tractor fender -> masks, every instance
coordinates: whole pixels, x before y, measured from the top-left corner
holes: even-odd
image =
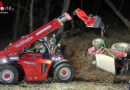
[[[23,67],[17,62],[9,62],[8,65],[11,65],[15,67],[19,72],[20,76],[23,76],[19,78],[22,78],[20,80],[24,78],[25,74]]]
[[[69,63],[69,61],[65,60],[57,60],[59,61],[54,61],[52,64],[52,68],[54,68],[58,65],[62,63]]]
[[[54,59],[48,73],[48,77],[51,76],[53,76],[53,72],[56,67],[60,64],[64,63],[68,63],[69,65],[69,61],[68,61],[64,59],[65,60],[58,60],[54,61]]]
[[[16,68],[20,67],[21,69],[22,67],[22,66],[16,62],[12,61],[7,61],[9,62],[5,63],[0,64],[0,65],[4,65],[2,66],[6,65],[10,65]]]
[[[25,74],[23,69],[21,65],[17,62],[13,61],[11,61],[9,62],[4,64],[0,64],[0,66],[7,66],[5,65],[10,66],[11,66],[17,69],[18,71],[19,78],[17,79],[20,81],[24,80],[24,78]]]

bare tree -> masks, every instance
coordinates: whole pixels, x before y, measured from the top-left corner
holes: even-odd
[[[29,33],[33,31],[33,10],[34,0],[32,0],[30,1],[30,5],[29,18]]]
[[[67,12],[69,8],[70,4],[70,0],[64,0],[63,5],[62,14],[65,12]],[[59,34],[63,32],[64,27],[62,26],[61,28],[60,26],[57,32],[57,34]]]
[[[129,30],[130,28],[130,21],[128,21],[128,19],[123,16],[117,9],[111,1],[112,0],[104,0],[105,2],[114,12],[123,22],[128,28]]]
[[[118,10],[120,12],[125,0],[122,0]],[[114,26],[117,26],[117,23],[119,18],[117,17],[115,21]]]
[[[43,22],[44,24],[48,22],[49,20],[50,8],[51,0],[45,0],[45,4],[46,2],[45,7],[45,12],[44,16],[45,14]]]
[[[80,7],[83,8],[83,0],[81,0]]]
[[[13,27],[13,38],[11,39],[15,40],[16,39],[18,30],[20,25],[19,20],[19,15],[20,11],[18,7],[20,7],[20,3],[19,0],[18,0],[17,7],[16,16],[15,17],[15,21]]]

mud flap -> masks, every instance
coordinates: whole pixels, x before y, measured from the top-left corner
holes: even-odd
[[[115,61],[113,57],[112,59],[112,57],[100,54],[96,54],[96,59],[97,65],[96,63],[97,67],[98,67],[106,71],[110,72],[114,74],[116,74],[115,65]]]

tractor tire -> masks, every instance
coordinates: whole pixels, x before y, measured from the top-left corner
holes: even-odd
[[[53,73],[54,77],[54,80],[57,82],[68,82],[72,80],[74,73],[74,71],[71,65],[67,63],[62,63],[60,64],[55,68]]]
[[[4,84],[16,84],[18,81],[18,70],[14,67],[11,65],[1,65],[0,68],[0,82]]]
[[[111,49],[115,50],[122,51],[126,53],[130,52],[130,44],[122,42],[120,43],[116,43],[111,46]]]
[[[92,46],[96,48],[94,49],[98,49],[103,46],[102,41],[104,41],[100,38],[97,38],[92,41]]]

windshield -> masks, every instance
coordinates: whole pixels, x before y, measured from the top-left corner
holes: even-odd
[[[49,51],[46,45],[45,45],[45,43],[42,43],[43,42],[37,41],[32,44],[24,49],[26,49],[25,52],[39,52],[39,53],[49,53]],[[27,49],[26,48],[27,48]]]

